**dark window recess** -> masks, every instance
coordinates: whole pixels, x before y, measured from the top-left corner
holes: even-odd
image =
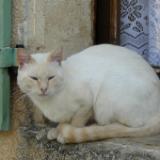
[[[120,13],[120,1],[118,0],[95,0],[95,44],[106,43],[119,44],[119,23],[120,17],[119,19]]]

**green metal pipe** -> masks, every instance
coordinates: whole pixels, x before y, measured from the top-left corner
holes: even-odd
[[[6,68],[2,69],[0,69],[0,130],[4,131],[9,130],[10,126],[10,80],[8,72],[8,69]]]
[[[11,0],[0,0],[0,131],[5,131],[10,129],[10,79],[8,71],[8,67],[16,65],[16,58],[15,49],[11,48],[10,49],[11,35]]]

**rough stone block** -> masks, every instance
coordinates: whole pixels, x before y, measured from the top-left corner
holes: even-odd
[[[55,141],[49,141],[45,138],[39,141],[36,140],[35,135],[38,129],[34,128],[26,128],[21,130],[22,139],[21,144],[19,147],[18,152],[19,154],[18,159],[28,160],[28,159],[32,160],[36,159],[41,160],[92,160],[159,160],[160,158],[160,136],[144,138],[124,139],[113,139],[102,141],[78,144],[70,144],[64,145],[60,144]]]

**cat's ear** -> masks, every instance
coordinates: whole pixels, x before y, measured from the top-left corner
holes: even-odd
[[[59,50],[50,52],[47,60],[49,62],[58,62],[58,63],[60,66],[63,59],[63,49],[62,48],[60,49]]]
[[[32,56],[24,52],[24,50],[20,51],[17,53],[17,60],[19,68],[20,69],[24,68],[26,64],[33,63],[35,63],[35,60],[31,57]]]

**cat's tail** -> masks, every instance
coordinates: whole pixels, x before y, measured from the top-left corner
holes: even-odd
[[[145,126],[137,128],[133,128],[125,126],[121,124],[112,124],[104,126],[94,125],[81,128],[77,128],[69,125],[63,125],[61,128],[61,133],[58,137],[57,140],[61,143],[77,143],[89,141],[101,140],[106,139],[113,138],[132,137],[141,137],[155,135],[159,133],[160,133],[160,115],[154,118]]]

